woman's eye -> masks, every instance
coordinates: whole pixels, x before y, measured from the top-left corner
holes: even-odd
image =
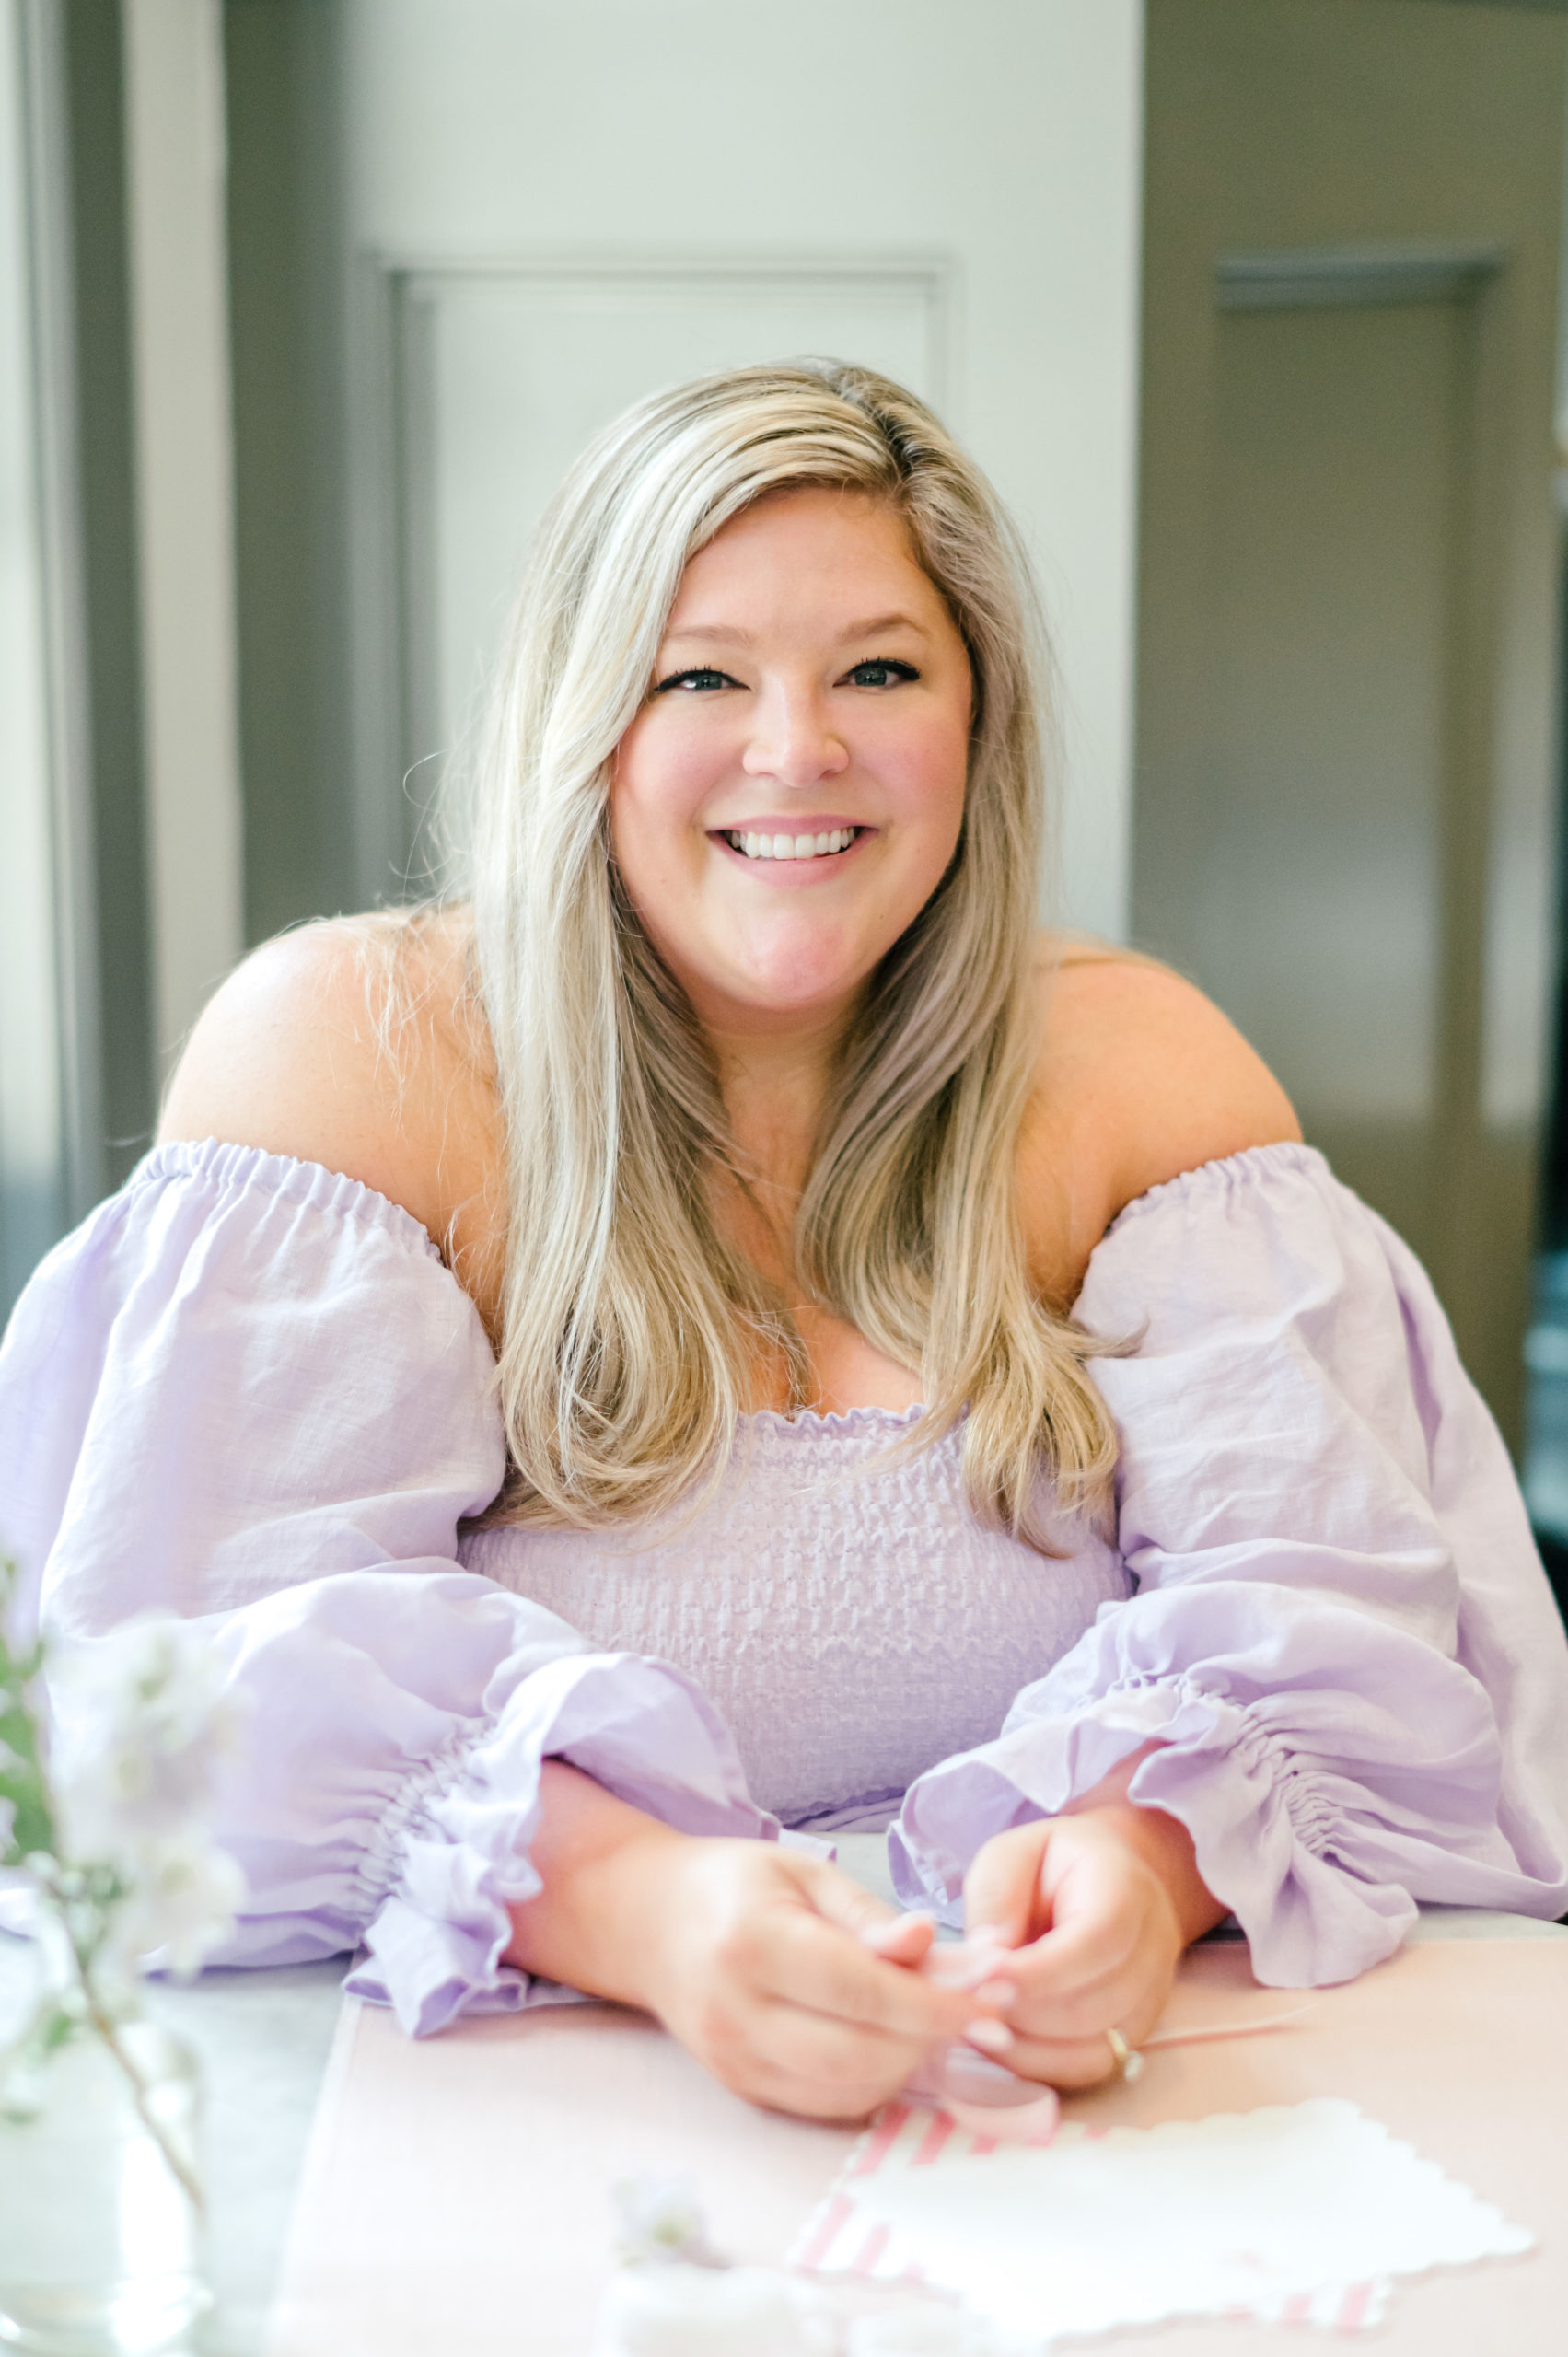
[[[914,667],[905,662],[889,659],[877,658],[856,665],[847,676],[854,685],[871,688],[881,688],[917,679],[920,675]]]
[[[715,669],[699,668],[675,674],[659,682],[656,692],[661,694],[670,691],[706,691],[737,684],[727,676]]]

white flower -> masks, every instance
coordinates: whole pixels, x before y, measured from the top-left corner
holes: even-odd
[[[235,1861],[208,1839],[175,1837],[145,1842],[121,1863],[132,1890],[116,1929],[123,1952],[134,1956],[157,1952],[157,1961],[179,1977],[193,1973],[232,1929],[234,1914],[245,1897],[245,1880]]]
[[[726,2266],[708,2242],[706,2223],[691,2177],[647,2175],[618,2182],[612,2188],[620,2228],[619,2250],[622,2264],[683,2260],[701,2266]]]
[[[129,1891],[116,1933],[128,1954],[163,1948],[175,1970],[193,1970],[227,1933],[244,1888],[238,1869],[209,1836],[213,1787],[235,1734],[234,1704],[225,1693],[223,1666],[201,1631],[169,1614],[146,1615],[100,1637],[62,1648],[51,1662],[51,1771],[65,1865],[111,1866]]]

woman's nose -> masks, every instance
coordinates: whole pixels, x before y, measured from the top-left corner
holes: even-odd
[[[850,765],[848,749],[835,730],[822,699],[818,694],[801,691],[778,693],[761,699],[757,727],[743,755],[742,767],[748,776],[774,778],[781,785],[805,787],[841,773]]]

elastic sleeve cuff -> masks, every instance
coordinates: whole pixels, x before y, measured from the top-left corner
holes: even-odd
[[[575,1655],[553,1660],[507,1692],[484,1733],[456,1763],[447,1782],[424,1797],[403,1840],[396,1876],[366,1933],[366,1955],[345,1984],[352,1993],[391,2005],[403,2029],[418,2037],[439,2031],[463,2013],[512,2012],[542,2003],[573,2002],[578,1995],[500,1961],[513,1935],[509,1907],[535,1897],[542,1885],[528,1852],[539,1818],[540,1772],[546,1758],[564,1758],[627,1803],[687,1834],[778,1839],[779,1823],[751,1802],[729,1732],[699,1688],[673,1666],[628,1655]]]
[[[1317,1986],[1351,1979],[1399,1949],[1419,1910],[1396,1874],[1438,1853],[1413,1826],[1397,1836],[1371,1826],[1365,1794],[1344,1776],[1310,1769],[1244,1708],[1174,1681],[1104,1696],[1083,1716],[1034,1723],[935,1768],[912,1786],[889,1842],[894,1886],[907,1904],[934,1905],[947,1922],[960,1922],[963,1874],[985,1841],[1014,1826],[1061,1813],[1144,1743],[1156,1745],[1132,1776],[1128,1795],[1136,1804],[1162,1808],[1188,1827],[1205,1887],[1234,1914],[1249,1940],[1254,1972],[1268,1986]],[[1474,1877],[1490,1890],[1470,1903],[1520,1906],[1517,1878],[1478,1867]],[[1514,1886],[1511,1900],[1495,1893],[1502,1882]]]
[[[974,1750],[954,1756],[923,1773],[911,1787],[888,1839],[893,1887],[906,1905],[932,1908],[947,1925],[961,1927],[963,1881],[969,1866],[985,1841],[1016,1826],[1057,1814],[1101,1782],[1123,1759],[1151,1738],[1169,1741],[1177,1699],[1169,1689],[1147,1686],[1102,1698],[1086,1713],[1030,1720]]]

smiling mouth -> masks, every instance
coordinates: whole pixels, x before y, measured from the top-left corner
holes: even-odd
[[[865,829],[852,826],[812,834],[760,833],[735,830],[722,830],[722,840],[745,858],[756,860],[807,861],[839,855],[851,847]]]

